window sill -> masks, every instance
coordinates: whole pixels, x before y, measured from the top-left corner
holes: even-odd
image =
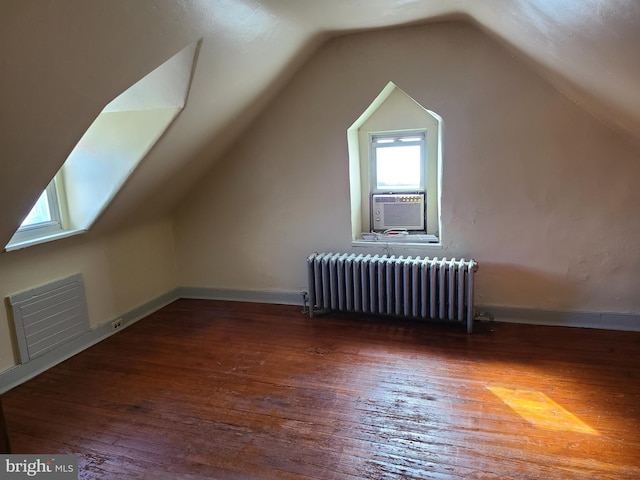
[[[45,243],[80,234],[87,231],[83,229],[76,229],[74,230],[66,230],[38,237],[10,243],[4,248],[6,252],[13,251],[26,248],[32,246]]]
[[[377,235],[370,238],[355,240],[352,241],[352,247],[387,247],[392,245],[395,247],[413,247],[442,249],[442,244],[439,238],[435,235],[419,234],[414,235],[394,236],[385,236]]]

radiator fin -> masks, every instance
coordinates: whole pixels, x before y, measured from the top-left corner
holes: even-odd
[[[474,312],[474,275],[478,267],[474,260],[438,258],[404,257],[338,253],[314,253],[307,258],[311,315],[319,310],[358,312],[414,318],[446,320],[466,323],[468,333],[472,331]]]

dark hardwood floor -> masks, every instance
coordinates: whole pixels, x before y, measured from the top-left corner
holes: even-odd
[[[182,299],[3,395],[3,405],[13,453],[69,453],[78,455],[81,479],[520,479],[640,479],[640,334],[599,330],[482,323],[469,336],[459,327],[342,315],[310,319],[296,307]]]

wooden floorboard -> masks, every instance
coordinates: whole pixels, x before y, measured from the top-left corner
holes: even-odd
[[[80,479],[499,479],[640,479],[640,334],[587,329],[482,323],[468,336],[462,327],[347,315],[307,318],[298,307],[182,299],[3,395],[2,400],[13,453],[62,453],[79,455]]]

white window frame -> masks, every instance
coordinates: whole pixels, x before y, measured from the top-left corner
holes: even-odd
[[[57,177],[54,177],[42,194],[38,198],[38,203],[44,194],[46,195],[48,206],[49,214],[51,218],[49,221],[39,222],[21,226],[14,235],[10,241],[10,245],[19,244],[33,240],[56,235],[64,230],[63,215],[61,205],[61,197]],[[37,202],[32,208],[36,208]]]

